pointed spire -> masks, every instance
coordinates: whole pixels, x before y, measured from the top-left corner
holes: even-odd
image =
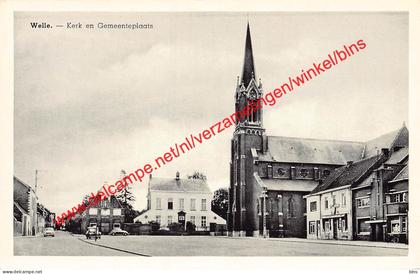
[[[243,66],[241,82],[243,83],[246,88],[253,77],[254,79],[255,77],[255,72],[253,56],[250,30],[249,21],[247,25],[247,30],[245,47],[244,62]]]

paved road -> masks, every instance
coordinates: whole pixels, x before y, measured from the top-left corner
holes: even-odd
[[[110,249],[97,246],[83,242],[77,237],[71,236],[68,232],[56,231],[55,237],[14,237],[14,255],[39,256],[111,256],[127,256],[131,254]]]
[[[30,238],[24,239],[15,237],[15,255],[22,255],[96,255],[130,255],[169,256],[408,256],[408,250],[404,249],[376,247],[341,245],[300,241],[296,242],[281,241],[273,239],[249,238],[236,238],[201,236],[110,236],[104,235],[98,242],[84,240],[83,236],[75,236],[62,232],[57,232],[56,238]],[[124,250],[133,253],[126,253],[115,249]],[[103,246],[95,246],[90,243],[98,244]]]

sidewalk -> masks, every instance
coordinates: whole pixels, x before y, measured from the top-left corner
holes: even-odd
[[[272,241],[295,242],[309,243],[324,244],[337,245],[360,246],[372,247],[387,248],[404,249],[408,249],[408,244],[398,243],[383,242],[363,241],[340,240],[326,240],[314,239],[294,238],[264,238]],[[258,238],[256,239],[260,239],[262,238]]]

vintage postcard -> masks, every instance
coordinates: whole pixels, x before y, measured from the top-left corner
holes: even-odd
[[[10,226],[11,256],[17,259],[35,256],[41,258],[114,256],[166,258],[193,257],[245,257],[325,259],[350,257],[354,261],[372,262],[370,258],[393,258],[411,265],[417,230],[413,230],[412,177],[410,134],[416,125],[410,118],[409,109],[409,12],[404,10],[384,11],[270,11],[177,11],[20,11],[13,13],[13,130],[13,173],[8,207],[14,214]],[[30,273],[42,273],[42,267],[32,267]],[[3,266],[4,271],[22,271]]]

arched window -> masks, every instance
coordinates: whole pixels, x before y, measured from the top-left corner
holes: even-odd
[[[292,197],[290,197],[287,202],[288,214],[289,217],[294,217],[294,201]]]
[[[260,199],[257,199],[257,204],[256,202],[257,206],[257,213],[260,214],[261,214]]]

